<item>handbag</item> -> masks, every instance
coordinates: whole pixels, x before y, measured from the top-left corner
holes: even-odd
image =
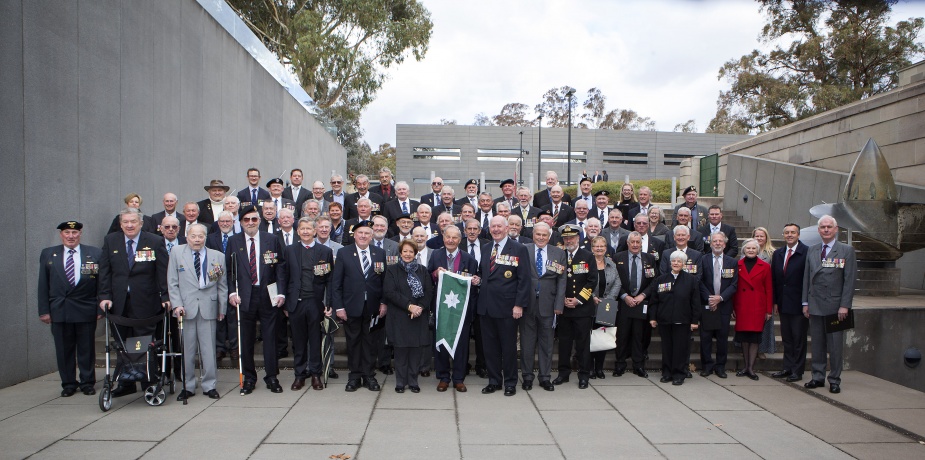
[[[616,327],[602,327],[591,330],[590,343],[590,352],[611,350],[616,348]]]

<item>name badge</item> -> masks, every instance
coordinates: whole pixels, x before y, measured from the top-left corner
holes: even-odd
[[[730,279],[734,277],[735,270],[733,269],[723,269],[721,275],[722,278],[726,279]]]
[[[314,268],[314,275],[317,276],[322,276],[327,274],[331,272],[331,267],[329,263],[325,263],[321,264],[317,264]]]
[[[265,264],[268,265],[272,265],[277,263],[278,261],[278,254],[274,252],[268,251],[263,254],[263,259]]]
[[[658,292],[660,293],[667,292],[671,291],[673,285],[674,284],[670,282],[668,283],[663,283],[658,285]]]

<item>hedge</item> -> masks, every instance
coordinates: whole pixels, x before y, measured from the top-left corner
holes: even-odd
[[[653,194],[652,201],[658,203],[671,203],[671,179],[653,179],[651,180],[641,180],[632,182],[636,190],[643,186],[647,186],[651,189]],[[600,182],[593,184],[592,190],[592,194],[605,189],[610,192],[610,203],[612,204],[619,200],[621,188],[623,184],[622,181],[610,181],[608,182]],[[577,186],[564,187],[563,191],[573,197],[577,195]],[[676,192],[680,193],[681,189]]]

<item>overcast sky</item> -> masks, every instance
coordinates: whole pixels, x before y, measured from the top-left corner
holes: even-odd
[[[493,117],[508,102],[522,102],[533,108],[549,88],[567,85],[577,88],[580,105],[588,88],[598,87],[607,98],[607,108],[629,108],[653,119],[658,130],[670,131],[678,124],[694,118],[699,132],[703,132],[715,112],[715,102],[719,91],[729,86],[716,78],[721,64],[761,46],[757,39],[764,20],[756,2],[741,0],[462,0],[421,0],[429,10],[434,24],[429,49],[421,63],[411,59],[390,71],[390,77],[363,115],[364,138],[374,150],[383,142],[395,145],[395,124],[438,124],[442,118],[457,120],[458,124],[471,124],[477,112]],[[925,15],[925,2],[900,0],[893,10],[892,21]]]

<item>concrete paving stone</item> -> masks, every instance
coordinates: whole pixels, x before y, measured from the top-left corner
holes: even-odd
[[[2,458],[22,458],[30,455],[52,444],[104,416],[99,409],[89,411],[87,407],[76,405],[42,405],[0,421],[0,446],[2,446]]]
[[[506,397],[497,392],[490,395],[484,395],[471,390],[465,394],[457,395],[457,409],[458,425],[462,444],[554,444],[553,439],[531,400],[522,390],[512,397]]]
[[[727,433],[738,442],[759,456],[765,458],[819,458],[834,459],[851,457],[809,433],[770,413],[762,411],[703,411],[699,413],[719,429]]]
[[[735,460],[760,459],[761,457],[750,451],[744,446],[740,444],[661,444],[655,446],[664,456],[670,460],[674,459],[683,460],[702,458],[708,458],[712,460]]]
[[[305,396],[286,414],[268,437],[266,442],[273,443],[349,444],[359,444],[363,438],[373,410],[373,402],[365,397],[361,401],[355,398],[356,394],[339,391],[335,391],[322,398],[313,398],[314,394]],[[318,423],[319,417],[324,417],[325,423]],[[330,393],[328,388],[316,393]]]
[[[590,452],[608,452],[624,458],[662,458],[657,450],[631,425],[618,413],[611,409],[610,411],[588,410],[580,410],[568,411],[562,410],[542,411],[541,415],[557,443],[567,458],[583,458]],[[619,441],[615,443],[614,434],[618,433]]]
[[[659,385],[659,387],[689,408],[693,410],[758,410],[756,406],[731,392],[729,388],[743,388],[741,387],[724,387],[710,380],[702,378],[686,379],[684,385],[679,386],[667,385]]]
[[[830,395],[826,386],[825,394],[845,404],[862,410],[871,409],[907,409],[912,408],[925,409],[925,393],[866,374],[854,371],[842,373],[842,392],[837,395]]]
[[[722,379],[715,377],[710,377],[709,380],[723,386],[779,386],[785,384],[777,379],[775,379],[767,376],[763,374],[759,374],[759,381],[754,381],[746,377],[735,377],[735,370],[727,370],[728,378]],[[703,378],[698,375],[694,378],[696,379]],[[805,374],[803,383],[807,380]]]
[[[606,378],[602,380],[598,379],[590,380],[591,386],[639,386],[650,385],[654,383],[650,378],[642,378],[628,372],[619,377],[613,377],[611,374],[612,370],[606,370]],[[654,375],[654,371],[650,371],[650,375]],[[657,382],[657,377],[654,382]]]
[[[859,459],[869,459],[888,458],[892,460],[919,460],[925,457],[925,445],[914,442],[907,442],[905,443],[887,443],[865,444],[835,444],[834,446]]]
[[[451,387],[445,392],[438,392],[436,389],[437,381],[430,382],[426,385],[419,382],[421,390],[420,393],[415,394],[406,389],[405,393],[399,394],[394,391],[394,380],[390,385],[382,387],[382,393],[376,404],[376,409],[410,409],[433,410],[451,410],[455,409],[455,390]],[[420,379],[430,381],[431,379]]]
[[[577,384],[573,384],[570,382],[556,387],[555,391],[549,392],[535,385],[528,394],[539,411],[562,410],[612,410],[608,402],[602,398],[593,386],[583,390],[577,388]]]
[[[219,407],[211,406],[191,420],[146,454],[143,458],[157,459],[170,458],[208,458],[216,456],[216,452],[220,450],[222,459],[245,458],[250,456],[288,410],[283,408],[249,408]]]
[[[82,441],[65,439],[59,441],[34,455],[29,459],[39,459],[58,460],[65,458],[72,460],[97,460],[102,457],[113,455],[123,458],[138,458],[154,446],[156,442],[132,441]]]
[[[260,445],[256,452],[249,458],[253,460],[272,460],[302,458],[309,459],[327,459],[331,456],[344,454],[354,458],[358,457],[356,456],[358,445],[332,444],[277,444],[265,443]]]
[[[265,384],[261,379],[251,394],[243,396],[240,395],[240,387],[237,382],[231,383],[221,381],[217,383],[216,388],[222,397],[219,400],[215,401],[215,405],[221,407],[246,407],[263,408],[267,407],[286,408],[292,407],[299,400],[304,396],[304,390],[299,392],[293,392],[289,390],[289,385],[283,385],[283,393],[276,394],[267,389]]]
[[[599,389],[602,395],[650,442],[654,444],[676,443],[680,444],[697,443],[734,443],[734,440],[660,388],[652,387],[612,387]],[[666,431],[666,426],[673,427]]]
[[[357,456],[388,458],[415,459],[452,459],[460,457],[455,411],[449,410],[419,411],[377,409],[374,412]]]
[[[0,420],[21,411],[18,410],[11,410],[6,408],[12,407],[13,409],[34,407],[58,399],[68,399],[59,397],[62,389],[56,372],[12,386],[3,389],[3,398],[0,398]]]
[[[925,409],[884,409],[882,410],[866,410],[865,412],[917,434],[921,436],[925,436]]]
[[[880,443],[887,442],[902,442],[908,440],[908,438],[816,398],[797,389],[782,386],[780,387],[729,387],[733,392],[766,410],[829,443],[862,442]],[[831,422],[838,419],[837,425]]]
[[[535,460],[561,460],[565,458],[556,445],[522,445],[516,444],[496,445],[474,444],[462,444],[462,458],[466,460],[495,460],[503,458],[519,458]],[[585,453],[581,458],[589,458],[589,453]]]

